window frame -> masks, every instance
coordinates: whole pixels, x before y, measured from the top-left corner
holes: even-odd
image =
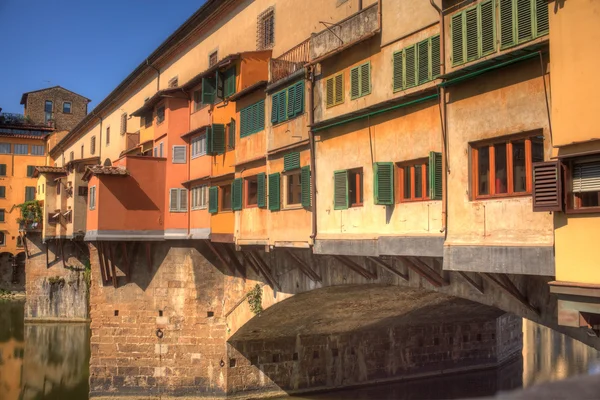
[[[188,194],[188,190],[185,188],[170,188],[169,191],[169,212],[172,213],[183,213],[188,212],[189,206],[189,199],[186,198],[186,206],[185,208],[181,207],[182,192],[187,198]],[[171,198],[171,194],[173,190],[177,191],[177,196],[176,207],[172,207]]]
[[[405,203],[430,201],[430,190],[431,182],[429,182],[429,158],[419,158],[417,159],[396,163],[396,171],[397,178],[396,186],[397,196],[396,203]],[[421,185],[422,197],[415,197],[415,168],[418,164],[421,167],[422,179]],[[404,198],[404,188],[405,168],[410,167],[411,181],[411,192],[409,198]]]
[[[31,145],[30,150],[30,155],[40,156],[44,156],[45,154],[45,146],[43,145]],[[36,153],[38,152],[33,150],[35,149],[37,149],[41,150],[41,153],[39,154]]]
[[[217,63],[218,65],[218,48],[209,53],[208,58],[208,62],[209,68],[215,66]],[[214,62],[213,59],[213,55],[214,57]]]
[[[258,196],[259,188],[258,175],[259,174],[247,177],[244,178],[243,191],[243,208],[258,208],[259,198],[259,194]],[[251,182],[256,182],[256,203],[252,204],[248,203],[249,197],[249,186]]]
[[[34,186],[25,186],[25,190],[24,201],[27,202],[27,201],[31,201],[35,200],[36,196],[36,192],[37,188]],[[27,197],[28,188],[29,190],[33,189],[33,194],[32,198],[28,200]]]
[[[106,136],[105,140],[106,146],[109,146],[110,144],[110,131],[111,133],[110,125],[106,127],[105,137]]]
[[[348,203],[348,208],[362,207],[364,204],[364,171],[363,167],[358,167],[350,169],[346,170],[347,171],[348,183],[347,189]],[[355,183],[360,189],[360,201],[354,202],[354,204],[351,200],[351,195],[350,191],[351,186],[350,183],[353,175],[355,178]]]
[[[90,154],[93,155],[95,154],[96,146],[96,137],[95,135],[90,138]],[[82,147],[82,153],[83,151],[83,145]],[[82,156],[83,158],[83,155]]]
[[[72,114],[72,103],[70,102],[64,101],[63,103],[62,112],[65,114]],[[68,103],[69,107],[69,111],[65,111],[65,107]]]
[[[270,7],[260,13],[257,17],[257,50],[265,50],[272,49],[275,44],[275,30],[274,7]],[[270,34],[267,43],[267,30],[265,26],[266,23],[270,18],[272,21],[270,28]]]
[[[498,42],[498,31],[499,21],[497,8],[498,0],[482,0],[475,4],[467,7],[458,12],[454,13],[449,16],[449,35],[451,66],[454,68],[474,62],[492,54],[498,53],[500,46]],[[491,3],[492,11],[492,29],[494,49],[486,52],[483,50],[482,19],[482,4]],[[476,58],[469,59],[468,53],[467,26],[467,12],[476,9],[477,35],[477,47],[478,49]],[[462,61],[458,62],[453,57],[454,53],[453,20],[459,15],[461,19],[462,31]]]
[[[29,146],[26,144],[22,144],[16,143],[14,144],[13,145],[13,151],[15,155],[28,155],[29,153]],[[26,150],[25,149],[25,153],[19,152],[17,150],[23,148],[23,145]]]
[[[207,184],[198,185],[194,186],[190,189],[191,195],[191,210],[202,210],[208,208],[208,190],[209,186]],[[196,200],[198,200],[198,204],[196,204]]]
[[[190,142],[191,150],[192,156],[191,154],[191,159],[195,159],[207,154],[207,137],[206,133],[202,133],[192,138]],[[195,147],[199,142],[199,149],[197,152]],[[202,146],[202,142],[205,144]]]
[[[564,188],[563,192],[565,208],[565,214],[579,214],[600,213],[600,206],[594,207],[576,207],[575,194],[572,190],[574,168],[576,164],[582,164],[596,161],[600,163],[600,156],[595,156],[572,158],[563,161],[563,176]]]
[[[174,164],[187,164],[187,146],[185,145],[173,145],[172,148],[172,152],[171,163]],[[176,149],[180,150],[183,149],[183,160],[177,160],[175,159],[176,153]]]
[[[166,108],[164,103],[156,108],[156,116],[157,126],[162,124],[165,120],[166,116]]]
[[[266,113],[265,100],[262,99],[240,110],[240,139],[265,130],[265,123]],[[261,107],[263,116],[262,121],[260,117],[261,111],[260,113]],[[256,121],[258,125],[252,124]]]
[[[297,168],[289,171],[283,172],[284,180],[284,198],[283,205],[284,209],[291,209],[302,208],[302,172],[301,168]],[[297,203],[289,203],[290,198],[289,194],[290,190],[289,186],[290,184],[290,176],[297,176],[298,181],[297,186],[298,188],[299,198]]]
[[[233,212],[232,189],[232,181],[231,183],[223,184],[218,186],[218,212]],[[227,197],[229,200],[229,208],[224,208],[224,202]],[[225,191],[225,187],[229,187],[229,192],[226,196]]]
[[[304,80],[295,81],[295,82],[276,92],[271,95],[271,121],[272,127],[286,122],[303,115],[306,112],[305,107],[306,98],[305,97],[305,89],[306,91]],[[302,96],[301,109],[297,113],[294,106],[293,114],[288,114],[289,104],[290,99],[289,98],[290,90],[293,86],[294,90],[294,97],[293,101],[295,102],[297,88],[301,87]],[[281,105],[281,96],[284,95],[284,110],[285,110],[283,119],[279,118],[280,114],[279,110]],[[276,120],[273,119],[274,109],[276,103],[275,99],[277,99],[277,107]]]
[[[372,81],[371,70],[372,72],[371,64],[371,60],[361,63],[350,68],[350,99],[355,100],[368,95],[372,93],[372,84],[371,79]],[[369,88],[364,92],[361,90],[363,89],[361,83],[362,79],[362,67],[366,65],[368,66],[369,74]],[[358,70],[358,94],[355,96],[352,95],[352,73],[354,70]]]
[[[343,71],[342,72],[336,73],[330,76],[324,80],[324,90],[325,96],[323,96],[325,101],[325,105],[327,109],[343,104],[345,100],[345,84],[344,80],[345,75]],[[336,100],[338,92],[337,89],[336,80],[339,76],[341,80],[341,100],[337,101]],[[333,89],[332,90],[332,100],[329,104],[328,99],[328,90],[327,85],[328,87],[329,82],[332,82]]]
[[[90,211],[92,211],[96,209],[96,185],[94,185],[90,187],[88,193],[89,193],[88,198],[88,206]]]
[[[4,155],[7,154],[12,154],[12,147],[10,142],[4,142],[0,143],[0,148],[2,148],[4,146],[8,146],[8,150],[7,152],[1,151],[0,150],[0,154]]]

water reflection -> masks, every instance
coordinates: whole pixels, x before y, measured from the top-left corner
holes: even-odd
[[[27,400],[32,399],[57,400],[61,399],[84,400],[88,398],[89,338],[89,326],[85,324],[24,324],[23,316],[24,303],[20,302],[0,303],[0,400]]]

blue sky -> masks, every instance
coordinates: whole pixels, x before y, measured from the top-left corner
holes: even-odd
[[[22,93],[50,86],[60,85],[91,99],[90,111],[159,45],[203,4],[203,0],[0,0],[0,107],[6,112],[22,113],[22,107],[19,103]]]

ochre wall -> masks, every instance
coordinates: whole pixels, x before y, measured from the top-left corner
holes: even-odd
[[[267,208],[260,208],[257,206],[248,207],[244,204],[242,210],[236,213],[235,232],[236,244],[252,244],[247,241],[258,241],[262,244],[266,244],[269,236],[268,225],[269,212]],[[238,167],[236,174],[236,178],[246,178],[254,176],[260,173],[266,173],[266,169],[265,160],[262,160],[247,164],[242,167]],[[244,194],[246,191],[246,182],[243,180],[244,190]]]
[[[598,284],[600,280],[600,261],[596,253],[592,251],[600,242],[600,217],[595,214],[566,215],[562,213],[555,213],[555,248],[556,270],[556,281],[562,281]]]

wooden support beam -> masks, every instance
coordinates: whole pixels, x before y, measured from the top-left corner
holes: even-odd
[[[242,250],[241,252],[244,259],[245,264],[249,265],[258,277],[259,276],[261,275],[260,271],[256,266],[251,258],[247,253]]]
[[[349,257],[338,255],[332,256],[350,269],[367,279],[372,280],[377,279],[377,275],[361,266],[348,258]]]
[[[229,270],[234,277],[235,275],[235,268],[227,262],[221,254],[216,247],[210,240],[210,239],[205,240],[205,241],[210,249],[217,258],[221,261],[225,268],[229,269]]]
[[[63,239],[59,239],[59,243],[61,255],[61,259],[64,267],[68,267],[68,265],[65,259],[64,254],[64,241]]]
[[[150,242],[145,242],[145,248],[147,265],[147,269],[149,273],[151,273],[153,269],[152,251],[151,244]]]
[[[484,293],[483,285],[480,284],[473,279],[465,272],[461,271],[457,271],[460,276],[472,286],[475,290],[481,294],[485,294]]]
[[[512,287],[501,280],[503,279],[497,277],[493,274],[487,273],[483,273],[482,276],[487,280],[492,283],[496,285],[501,289],[521,303],[525,307],[536,314],[537,316],[541,315],[539,310],[531,305],[525,297],[518,291],[515,292]]]
[[[228,245],[228,244],[224,243],[220,245],[222,246],[237,270],[245,281],[246,278],[246,271],[244,267],[240,262],[232,248]]]
[[[96,242],[98,250],[99,259],[100,263],[103,282],[103,284],[106,284],[111,279],[110,272],[108,269],[107,264],[106,255],[103,242],[99,241],[100,242]]]
[[[376,257],[367,257],[367,259],[373,262],[381,267],[385,270],[399,277],[408,282],[409,278],[408,274],[405,274],[399,271],[393,267]]]
[[[426,273],[436,280],[443,286],[449,285],[449,282],[442,276],[440,272],[439,272],[417,257],[410,257],[414,264],[418,266]]]
[[[259,254],[255,251],[251,251],[250,253],[256,262],[257,265],[261,270],[266,278],[272,282],[272,287],[274,283],[274,285],[277,286],[278,290],[281,291],[281,287],[277,281],[275,279],[272,274],[270,269],[262,259]]]
[[[26,258],[27,260],[30,257],[28,248],[27,243],[27,236],[24,234],[21,235],[23,245],[25,250]]]
[[[320,276],[308,265],[304,263],[304,261],[291,251],[287,249],[284,251],[299,265],[299,269],[310,279],[314,282],[321,282],[322,280]]]
[[[123,258],[123,262],[125,271],[127,278],[127,282],[130,283],[131,281],[131,274],[129,258],[127,252],[127,245],[125,241],[121,241],[121,249]]]
[[[403,256],[395,256],[405,263],[406,263],[407,267],[419,275],[419,276],[427,281],[432,285],[436,287],[442,287],[442,282],[441,277],[436,274],[431,274],[431,272],[423,269],[414,262],[411,258]]]
[[[49,255],[49,240],[47,240],[45,244],[46,261],[47,265],[47,269],[50,268]]]
[[[109,256],[109,261],[111,268],[112,281],[113,283],[114,288],[117,288],[118,286],[116,272],[116,266],[115,259],[113,255],[112,245],[112,241],[107,243]]]

